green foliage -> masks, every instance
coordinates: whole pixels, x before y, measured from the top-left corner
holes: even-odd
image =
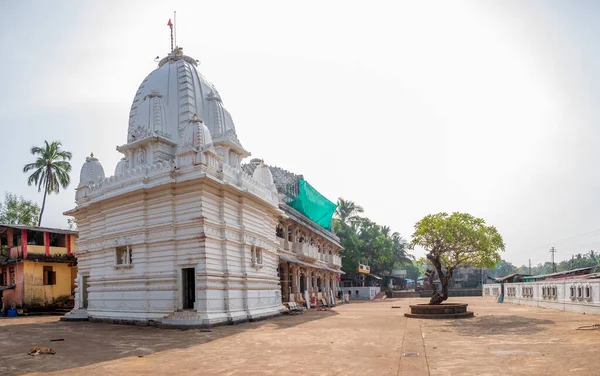
[[[564,260],[556,264],[556,270],[559,272],[600,265],[600,254],[591,249],[589,252],[585,254],[579,253],[572,256],[572,258]],[[531,273],[528,265],[524,265],[518,268],[516,272],[523,274],[540,275],[553,273],[553,266],[551,262],[545,262],[544,264],[540,263],[531,267]]]
[[[76,231],[77,229],[77,223],[75,218],[73,217],[68,217],[67,219],[68,229],[71,230]]]
[[[340,198],[334,222],[334,229],[344,249],[342,261],[342,268],[351,278],[356,277],[359,263],[371,266],[371,273],[382,276],[390,276],[393,270],[403,264],[412,266],[412,257],[407,252],[407,243],[397,232],[391,233],[389,226],[381,226],[367,218],[360,217],[356,214],[363,212],[362,208],[354,203]]]
[[[70,160],[73,155],[69,152],[61,150],[62,143],[58,141],[54,141],[50,144],[44,140],[44,147],[32,147],[30,151],[36,158],[35,162],[26,164],[23,169],[24,174],[30,171],[34,172],[27,178],[28,185],[36,185],[38,188],[38,192],[44,192],[43,200],[38,221],[38,226],[40,225],[45,206],[46,194],[59,193],[61,187],[66,188],[70,183],[70,178],[69,174],[71,170]]]
[[[422,247],[427,251],[426,258],[435,269],[442,285],[441,295],[432,297],[431,304],[439,304],[448,298],[448,282],[456,268],[463,266],[485,267],[492,268],[501,261],[500,253],[505,247],[502,237],[493,226],[488,226],[483,219],[475,217],[469,214],[456,212],[450,215],[443,213],[428,215],[415,224],[415,230],[411,244],[411,248],[418,246]]]
[[[500,261],[494,268],[490,270],[488,274],[492,277],[500,277],[507,276],[511,274],[517,273],[519,272],[517,267],[511,263],[504,260],[500,260]]]
[[[416,281],[421,275],[421,271],[419,267],[409,260],[409,261],[404,262],[400,262],[398,265],[393,268],[396,269],[401,270],[405,270],[407,271],[406,278],[409,279]]]
[[[4,203],[0,203],[0,224],[18,225],[35,226],[40,212],[40,208],[35,202],[27,200],[23,196],[18,197],[17,195],[6,192],[5,193]]]

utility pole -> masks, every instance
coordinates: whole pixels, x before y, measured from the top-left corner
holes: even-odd
[[[557,252],[554,246],[550,250],[552,262],[552,266],[553,272],[557,272],[555,263],[554,258],[555,253]]]
[[[531,259],[529,259],[529,275],[531,275]]]

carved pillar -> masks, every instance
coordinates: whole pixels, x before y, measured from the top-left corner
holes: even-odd
[[[283,281],[282,285],[284,294],[283,295],[283,299],[288,302],[290,301],[290,297],[289,292],[290,291],[289,286],[289,265],[286,261],[282,266],[283,271],[282,276],[283,274]]]
[[[292,272],[292,294],[294,294],[294,300],[297,300],[297,296],[296,295],[298,292],[298,271],[296,266],[292,266],[291,268]]]

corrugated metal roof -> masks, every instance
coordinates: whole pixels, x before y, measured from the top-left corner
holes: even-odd
[[[587,267],[575,269],[559,272],[549,274],[539,275],[529,276],[526,278],[531,279],[537,279],[553,277],[564,276],[574,273],[583,271],[590,270],[590,271],[595,268],[600,268],[600,264],[595,266]]]
[[[3,233],[7,228],[11,228],[15,229],[37,231],[44,232],[48,232],[62,234],[73,234],[77,235],[79,232],[65,229],[50,228],[44,227],[39,227],[19,225],[0,224],[0,233]]]

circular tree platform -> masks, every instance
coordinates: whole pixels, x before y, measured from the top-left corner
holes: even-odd
[[[445,303],[437,305],[422,304],[414,305],[410,305],[411,313],[405,313],[406,317],[414,318],[435,319],[445,319],[466,318],[473,317],[474,313],[467,310],[468,304],[456,303]]]

